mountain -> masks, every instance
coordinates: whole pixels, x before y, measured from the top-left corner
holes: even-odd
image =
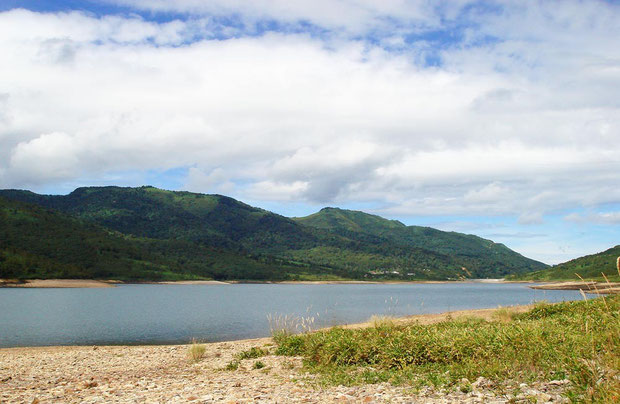
[[[331,208],[324,208],[319,212],[309,216],[294,219],[299,223],[309,226],[326,230],[345,237],[351,237],[355,234],[359,237],[375,237],[383,240],[393,246],[417,248],[439,254],[451,256],[455,263],[465,268],[461,274],[465,275],[468,271],[480,277],[493,276],[497,277],[513,273],[527,272],[546,267],[541,263],[522,256],[503,245],[477,236],[453,232],[446,232],[428,227],[414,226],[407,226],[398,221],[385,219],[379,216],[371,215],[363,212]]]
[[[304,267],[287,265],[280,260],[259,255],[249,256],[207,246],[185,240],[161,240],[125,235],[56,211],[30,204],[0,197],[0,278],[86,278],[132,280],[228,279],[287,279],[287,273],[297,273],[305,271]]]
[[[154,255],[148,258],[153,264],[169,266],[175,275],[209,277],[220,279],[310,279],[331,277],[344,278],[444,279],[466,277],[496,277],[511,273],[521,273],[543,268],[544,264],[526,258],[500,244],[474,236],[415,226],[406,226],[399,222],[360,212],[329,208],[304,218],[287,218],[262,209],[253,207],[226,196],[167,191],[147,186],[136,188],[110,187],[95,187],[79,188],[67,195],[40,195],[28,191],[2,190],[0,196],[13,203],[20,202],[23,210],[42,208],[49,214],[64,220],[72,220],[74,225],[109,233],[110,237],[121,238],[137,249],[144,249]],[[11,243],[26,253],[36,247],[27,246],[14,239]],[[49,229],[41,238],[51,238],[57,229]],[[55,241],[56,248],[63,250],[62,242]]]
[[[602,252],[574,259],[551,267],[543,270],[513,276],[512,279],[529,280],[539,280],[543,281],[556,280],[579,280],[579,276],[585,279],[604,280],[602,273],[610,280],[620,281],[620,274],[617,268],[617,260],[620,255],[620,245],[616,246]]]

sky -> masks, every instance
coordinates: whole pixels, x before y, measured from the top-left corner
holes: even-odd
[[[28,189],[40,193],[67,194],[77,187],[109,185],[130,186],[151,185],[167,189],[223,194],[287,216],[305,216],[325,206],[361,210],[405,223],[474,234],[500,242],[526,256],[553,264],[620,245],[620,2],[596,1],[342,0],[84,0],[3,0],[0,4],[0,188]]]

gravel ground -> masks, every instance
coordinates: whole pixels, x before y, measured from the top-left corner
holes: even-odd
[[[45,403],[49,402],[86,403],[174,403],[179,402],[214,403],[470,403],[565,402],[561,395],[568,381],[555,381],[528,386],[507,384],[500,389],[483,379],[472,381],[473,389],[466,393],[456,389],[449,391],[436,391],[429,389],[414,392],[411,388],[380,384],[350,387],[340,386],[322,388],[313,382],[313,376],[303,372],[301,359],[269,355],[256,359],[242,360],[237,370],[225,370],[226,365],[239,353],[254,347],[273,349],[270,338],[206,344],[205,358],[195,363],[188,359],[188,345],[162,346],[120,346],[13,348],[0,349],[0,403]],[[264,362],[265,368],[253,369],[256,361]],[[504,390],[512,393],[495,393]]]

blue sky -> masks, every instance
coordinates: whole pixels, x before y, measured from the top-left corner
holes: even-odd
[[[258,1],[136,0],[38,1],[4,0],[0,8],[0,187],[64,194],[81,185],[153,185],[168,189],[224,194],[288,216],[303,216],[329,205],[357,209],[414,224],[475,234],[503,243],[524,255],[553,264],[620,244],[620,111],[619,4],[605,1],[526,2],[466,1],[429,1],[378,2],[368,0]]]

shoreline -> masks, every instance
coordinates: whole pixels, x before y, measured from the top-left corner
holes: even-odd
[[[21,281],[10,279],[0,279],[0,288],[107,288],[119,285],[145,284],[164,285],[223,285],[246,284],[283,284],[288,285],[292,284],[307,285],[353,284],[445,284],[468,283],[537,283],[534,281],[509,281],[502,279],[477,279],[455,280],[417,280],[405,281],[395,280],[377,281],[355,280],[328,280],[306,281],[252,281],[234,280],[228,281],[206,280],[157,281],[144,281],[128,282],[116,280],[74,279],[32,279]]]
[[[271,337],[231,341],[206,343],[203,359],[196,362],[189,360],[188,350],[191,345],[58,346],[0,348],[0,402],[197,402],[204,403],[221,402],[240,403],[263,402],[332,402],[361,403],[414,402],[437,403],[472,401],[472,395],[457,389],[449,391],[435,390],[431,387],[415,392],[408,386],[399,386],[388,383],[369,384],[356,386],[319,386],[315,381],[316,375],[307,373],[300,357],[275,356],[275,347]],[[450,319],[469,317],[498,320],[493,313],[499,309],[520,312],[530,309],[529,305],[416,315],[393,319],[399,323],[430,324]],[[549,394],[551,386],[556,401],[560,401],[564,380],[555,383],[533,382],[527,387],[537,395]],[[481,383],[477,391],[479,402],[508,402],[518,394],[499,396],[497,392],[487,388]],[[258,348],[267,353],[259,358],[239,359],[239,354]],[[344,325],[349,329],[372,325],[368,322]],[[521,384],[510,389],[523,389]]]
[[[536,285],[528,286],[532,289],[543,290],[580,290],[586,293],[593,294],[616,294],[620,293],[620,282],[608,282],[610,283],[591,281],[567,281],[565,282],[547,282]]]
[[[620,282],[613,282],[609,283],[590,281],[517,281],[501,279],[476,279],[454,280],[423,280],[401,281],[396,280],[376,281],[354,280],[328,280],[306,281],[239,281],[235,280],[229,281],[203,280],[161,281],[127,282],[116,280],[72,279],[35,279],[23,281],[4,279],[0,279],[0,288],[108,288],[120,285],[146,284],[157,285],[224,285],[247,284],[316,285],[378,285],[383,284],[388,285],[411,284],[458,284],[462,283],[505,284],[529,284],[529,288],[541,290],[581,290],[586,293],[593,294],[615,294],[620,293]]]

